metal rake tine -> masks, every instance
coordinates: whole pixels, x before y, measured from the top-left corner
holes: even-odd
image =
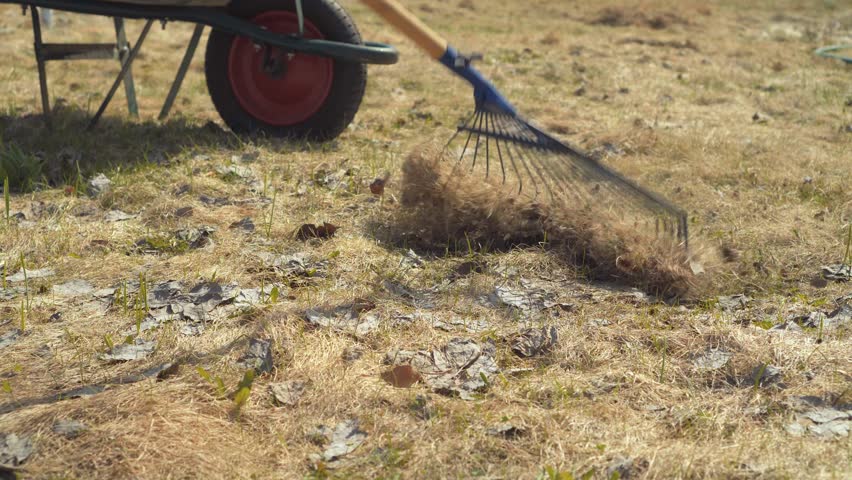
[[[553,174],[561,181],[565,182],[571,185],[575,188],[574,193],[576,198],[588,205],[601,203],[601,196],[597,195],[598,191],[603,190],[616,195],[620,193],[608,182],[596,175],[595,172],[584,168],[573,161],[572,157],[562,157],[554,160],[552,167]],[[559,154],[547,151],[554,156]],[[590,183],[595,185],[590,188]]]
[[[672,218],[663,218],[663,233],[670,236],[676,236],[676,228]]]
[[[579,160],[570,162],[572,166],[572,170],[576,172],[588,181],[595,182],[596,186],[604,191],[608,194],[605,198],[611,198],[613,206],[619,199],[623,202],[621,206],[629,205],[646,210],[650,213],[658,214],[665,210],[658,205],[649,204],[645,198],[634,192],[632,188],[624,189],[617,187],[621,183],[619,178],[612,177],[600,163],[580,155],[575,151],[567,155],[573,160]]]
[[[575,181],[575,177],[565,169],[577,172],[577,170],[570,161],[556,161],[549,165],[545,165],[545,161],[541,160],[541,155],[555,155],[554,152],[541,148],[534,148],[536,152],[529,161],[526,156],[522,157],[535,169],[548,191],[552,200],[560,199],[567,202],[574,200],[578,200],[588,203],[590,198],[582,193],[587,191]],[[548,174],[555,175],[557,179],[576,187],[572,189],[561,189],[557,188],[555,192],[550,183],[556,183],[541,174],[542,170]],[[532,132],[528,129],[524,123],[511,119],[516,129],[520,131],[523,137],[531,138],[535,138]],[[532,178],[532,172],[528,172]]]
[[[613,208],[617,205],[620,213],[625,216],[628,210],[639,211],[644,211],[651,214],[656,214],[658,210],[648,208],[642,200],[629,192],[620,189],[606,177],[597,177],[595,185],[602,194],[598,199],[599,203],[608,199],[608,205]]]
[[[684,248],[688,250],[689,243],[688,240],[688,217],[686,213],[683,213],[678,216],[678,239],[683,239]]]
[[[576,161],[575,156],[564,152],[550,152],[555,155],[565,156],[565,162],[554,162],[564,168],[570,169],[570,172],[564,172],[562,179],[564,180],[568,177],[573,176],[578,176],[587,182],[594,182],[597,187],[606,190],[611,194],[615,196],[624,197],[623,192],[615,188],[612,182],[607,181],[607,178],[603,175],[589,163]],[[591,193],[591,189],[586,187],[580,189]]]
[[[538,165],[537,165],[523,149],[518,148],[516,152],[521,162],[525,165],[529,165],[535,173],[535,175],[531,175],[531,181],[537,187],[536,176],[543,185],[552,200],[555,197],[550,186]],[[536,189],[538,193],[538,188]]]
[[[490,154],[489,145],[490,139],[487,134],[485,137],[485,143],[486,175],[485,174],[486,181],[489,177],[490,171]],[[490,114],[486,112],[484,121],[485,125],[485,131],[488,132],[489,130],[489,122]]]
[[[683,211],[664,198],[655,193],[643,188],[635,182],[622,175],[603,164],[593,159],[586,154],[555,139],[532,125],[528,125],[529,129],[541,140],[559,150],[574,156],[580,163],[592,166],[598,170],[601,175],[622,186],[625,190],[629,190],[651,210],[663,210],[674,216],[683,215]]]
[[[461,153],[459,157],[458,164],[462,161],[470,143],[471,138],[473,134],[473,131],[468,131],[468,135]],[[476,122],[477,117],[478,119],[479,112],[474,112],[468,120],[468,122],[464,125],[472,124],[469,122]],[[454,139],[463,129],[459,128],[453,138]]]
[[[542,168],[538,168],[534,162],[533,166],[539,171],[544,170],[548,173],[556,176],[556,180],[559,180],[576,187],[576,183],[570,176],[563,173],[564,165],[559,165],[558,162],[551,166],[552,168],[545,166],[545,162],[542,158],[541,154],[546,154],[545,150],[541,150],[533,157],[538,163],[542,165]],[[551,195],[551,200],[561,199],[567,203],[571,201],[573,197],[580,200],[585,200],[579,193],[583,189],[579,188],[569,188],[557,189],[555,194],[549,183],[555,183],[545,178],[543,181],[548,187],[548,191]]]
[[[575,188],[572,192],[576,198],[588,208],[593,204],[599,204],[600,200],[597,194],[599,187],[597,180],[592,178],[569,159],[560,159],[554,160],[554,174],[560,175],[559,179]]]
[[[523,187],[523,175],[520,174],[517,167],[515,157],[512,153],[513,144],[509,141],[506,146],[507,153],[508,155],[519,182],[519,189],[518,193],[521,194]],[[521,164],[531,180],[533,176],[526,164],[522,162]],[[536,183],[533,180],[532,183],[535,193],[533,198],[537,197],[540,192]],[[501,133],[508,133],[506,129],[505,117],[501,123]],[[520,162],[523,160],[519,158],[518,161]]]
[[[518,195],[521,195],[524,191],[524,178],[518,170],[518,166],[516,162],[515,163],[515,158],[512,154],[512,147],[511,143],[506,143],[506,154],[509,158],[509,164],[512,165],[512,169],[515,173],[515,176],[518,180]]]
[[[499,140],[499,139],[495,138],[495,146],[497,150],[498,160],[499,160],[502,176],[502,184],[506,184],[506,171]]]
[[[518,195],[522,194],[524,185],[523,178],[518,170],[517,165],[511,151],[511,142],[505,141],[506,143],[506,152],[513,170],[515,173],[515,177],[518,181],[519,186],[518,189]],[[495,126],[495,130],[499,133],[504,133],[504,120],[503,116],[499,116],[498,119],[499,123]]]
[[[548,165],[542,165],[543,169],[560,181],[575,187],[573,191],[573,197],[569,196],[567,189],[556,189],[562,193],[561,198],[570,201],[575,197],[588,205],[600,199],[592,198],[592,190],[577,181],[577,177],[590,181],[595,181],[596,187],[607,191],[610,198],[620,198],[627,205],[639,205],[651,212],[659,212],[659,206],[652,208],[631,190],[625,190],[617,188],[618,178],[613,179],[599,163],[588,157],[582,157],[578,151],[566,148],[557,151],[542,145],[540,152],[564,158],[554,158],[555,161]],[[519,122],[516,126],[520,128],[529,128],[524,124]],[[618,210],[624,218],[626,213],[623,209]],[[608,210],[613,211],[614,201]],[[531,134],[535,134],[534,130],[528,130]]]
[[[549,173],[553,173],[543,163],[540,156],[532,156],[533,160],[524,160],[529,157],[519,148],[519,153],[523,160],[528,161],[532,166],[538,176],[544,184],[547,191],[550,196],[551,200],[555,200],[558,197],[554,193],[549,181],[542,173],[542,169],[546,170]],[[529,131],[529,130],[526,124],[513,117],[512,121],[516,127],[523,131],[524,130]],[[542,147],[541,152],[545,151]],[[538,159],[538,162],[533,161]],[[559,162],[556,162],[558,167]],[[561,179],[565,178],[563,175]]]
[[[677,234],[678,238],[686,238],[685,214],[663,199],[652,193],[649,193],[633,182],[581,152],[566,146],[557,140],[543,135],[538,138],[545,141],[545,145],[556,143],[559,150],[542,146],[542,151],[548,151],[553,154],[566,156],[566,162],[554,162],[552,172],[559,180],[574,185],[578,185],[573,180],[574,173],[594,183],[609,194],[605,197],[613,199],[608,210],[613,213],[617,212],[624,221],[628,215],[638,223],[647,225],[647,221],[639,221],[640,217],[650,214],[657,218],[662,217],[664,221],[663,228],[666,234]],[[592,192],[587,188],[579,188],[577,196],[587,200],[588,196],[582,194]],[[530,131],[535,134],[537,129],[530,127]],[[672,220],[676,220],[677,228],[673,225]]]
[[[592,200],[588,194],[588,188],[579,181],[582,180],[589,180],[587,175],[578,168],[570,159],[555,158],[548,169],[558,180],[575,187],[572,189],[556,189],[563,192],[562,198],[568,201],[575,199],[588,203]],[[545,155],[556,155],[555,153],[542,149],[541,153]],[[567,194],[572,193],[573,197]]]
[[[594,193],[593,189],[590,189],[587,184],[583,184],[585,180],[583,175],[572,175],[568,174],[561,179],[565,182],[573,187],[572,192],[576,198],[587,207],[594,203],[596,199]],[[572,165],[569,166],[571,172],[577,172],[578,170]]]
[[[458,136],[463,130],[464,126],[468,125],[471,120],[474,119],[477,114],[475,110],[470,116],[467,121],[461,124],[457,127],[456,131],[445,145],[444,150],[446,150],[449,146]],[[471,134],[469,133],[468,138],[468,142]]]
[[[475,128],[477,131],[477,137],[474,149],[474,155],[471,170],[472,172],[475,168],[479,150],[480,142],[482,135],[482,120],[485,115],[481,114],[478,117],[478,123]]]
[[[503,128],[504,119],[502,115],[494,115],[492,118],[492,127],[497,136],[494,137],[495,145],[496,146],[500,163],[502,176],[502,183],[506,185],[507,179],[507,175],[505,162],[503,158],[503,150],[505,147],[507,155],[509,155],[509,144],[512,143],[504,139],[503,140],[504,148],[501,148],[500,141],[500,135],[505,135]],[[511,165],[519,184],[519,188],[518,193],[520,194],[523,189],[523,182],[513,159],[510,158]]]

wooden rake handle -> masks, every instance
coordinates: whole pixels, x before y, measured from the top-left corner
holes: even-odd
[[[360,0],[419,46],[435,59],[443,57],[447,50],[448,42],[419,19],[412,13],[395,0]]]

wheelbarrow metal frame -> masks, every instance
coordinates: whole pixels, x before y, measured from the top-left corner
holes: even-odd
[[[367,42],[361,45],[281,35],[265,30],[246,20],[229,15],[224,8],[145,5],[78,0],[0,0],[0,3],[15,4],[59,10],[77,13],[137,19],[169,21],[180,21],[206,25],[225,32],[251,38],[259,43],[277,47],[290,51],[332,58],[337,60],[361,63],[390,65],[398,62],[398,53],[396,49],[386,44]]]
[[[146,22],[136,44],[121,53],[121,70],[89,124],[88,129],[95,128],[123,81],[128,92],[128,101],[131,115],[137,111],[134,89],[129,72],[154,22],[160,20],[164,25],[169,21],[182,21],[196,24],[185,54],[158,118],[163,121],[169,114],[199,43],[205,26],[231,34],[250,38],[260,45],[279,48],[285,51],[326,57],[346,62],[389,65],[398,62],[399,54],[393,46],[368,41],[360,45],[316,39],[303,38],[299,35],[281,35],[261,28],[249,21],[230,15],[225,7],[167,6],[80,0],[0,0],[0,4],[17,4],[22,6],[25,13],[28,7],[32,14],[43,109],[47,123],[50,124],[50,106],[44,62],[60,58],[45,58],[41,53],[43,47],[38,8],[50,9],[90,15],[109,16],[115,18],[117,31],[123,39],[123,21],[121,31],[117,30],[121,19],[142,19]],[[301,28],[301,3],[297,0]]]

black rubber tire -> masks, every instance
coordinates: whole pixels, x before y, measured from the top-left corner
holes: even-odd
[[[318,111],[303,122],[285,127],[270,125],[250,115],[240,104],[233,91],[228,74],[228,59],[235,36],[214,29],[209,36],[205,59],[205,75],[210,96],[222,119],[237,134],[261,135],[317,141],[327,141],[340,135],[352,121],[360,106],[366,86],[367,70],[364,64],[334,60],[332,85],[328,97]],[[333,0],[311,0],[302,2],[305,18],[314,24],[328,40],[357,44],[362,43],[360,34],[348,13]],[[251,19],[267,11],[296,11],[294,0],[236,0],[228,7],[229,13],[240,18]]]

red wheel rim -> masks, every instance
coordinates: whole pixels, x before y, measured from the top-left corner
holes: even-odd
[[[273,48],[273,53],[280,55],[283,72],[276,76],[264,71],[264,49],[257,46],[254,41],[246,37],[236,37],[230,50],[228,69],[230,82],[234,93],[241,107],[254,118],[273,126],[291,126],[305,121],[317,112],[328,98],[333,80],[333,61],[327,58],[297,53],[291,56]],[[298,34],[298,18],[296,14],[286,11],[270,11],[255,17],[253,23],[272,32],[280,34]],[[324,35],[306,18],[304,24],[304,38],[325,39]]]

